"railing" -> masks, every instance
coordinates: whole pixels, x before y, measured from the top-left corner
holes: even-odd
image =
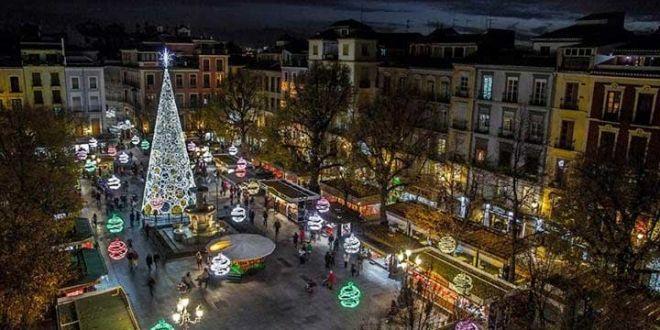
[[[536,95],[532,94],[534,95],[530,95],[529,101],[529,105],[538,106],[546,106],[547,102],[546,101],[546,97],[543,95]]]
[[[557,148],[571,151],[575,150],[574,140],[570,140],[557,139],[554,144],[555,148]]]
[[[606,121],[610,121],[615,122],[619,121],[619,112],[608,112],[607,109],[604,109],[603,112],[602,119]]]
[[[560,107],[563,109],[572,110],[577,110],[579,109],[577,100],[567,100],[561,99]]]
[[[517,103],[518,101],[518,94],[517,92],[513,92],[505,91],[502,95],[502,102],[511,103]]]
[[[492,90],[490,94],[485,94],[483,90],[480,90],[478,93],[478,98],[479,100],[492,101]]]

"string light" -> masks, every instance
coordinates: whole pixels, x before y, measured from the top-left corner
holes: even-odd
[[[113,260],[120,260],[124,258],[126,256],[127,252],[127,245],[122,241],[118,238],[114,240],[109,244],[107,249],[109,257]]]
[[[228,153],[233,156],[237,154],[238,154],[238,148],[232,144],[228,149]]]
[[[230,270],[231,266],[231,262],[229,258],[224,255],[225,254],[220,253],[211,260],[211,264],[210,269],[214,274],[218,276],[222,276],[228,274]]]
[[[348,282],[346,285],[341,288],[338,296],[340,303],[340,305],[346,308],[354,308],[358,306],[360,301],[361,293],[357,286],[355,286],[352,282]]]
[[[317,202],[316,204],[316,208],[319,213],[325,213],[329,211],[330,209],[330,203],[325,197],[321,197]]]
[[[119,233],[123,231],[124,227],[124,222],[122,218],[120,217],[115,213],[116,214],[113,214],[111,218],[107,220],[106,227],[108,231],[109,232],[113,234]]]
[[[313,213],[308,219],[308,227],[310,231],[317,231],[322,229],[324,221],[317,213]]]
[[[352,232],[351,235],[347,238],[344,241],[343,247],[345,252],[351,254],[357,253],[359,251],[361,243],[357,237],[356,238]]]
[[[231,212],[231,216],[233,221],[239,223],[245,220],[246,216],[246,210],[239,205],[236,205]]]
[[[121,180],[114,175],[112,175],[112,177],[107,180],[108,188],[115,190],[119,189],[121,186]]]

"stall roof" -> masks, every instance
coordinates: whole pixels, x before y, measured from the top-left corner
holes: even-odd
[[[109,324],[115,329],[139,329],[139,327],[125,293],[121,287],[117,287],[101,292],[95,292],[72,298],[62,298],[58,300],[57,313],[58,322],[60,326],[58,328],[63,330],[86,329],[102,329],[107,328]]]
[[[378,195],[378,191],[377,188],[369,185],[363,184],[359,182],[345,182],[340,179],[333,179],[320,182],[323,184],[345,193],[347,192],[349,195],[359,199]]]
[[[275,247],[275,243],[267,237],[255,234],[232,234],[210,241],[205,248],[212,253],[216,253],[221,252],[232,260],[250,260],[263,258],[273,253]]]
[[[287,181],[285,180],[265,180],[261,181],[262,185],[266,187],[268,191],[285,200],[291,203],[296,203],[301,201],[316,200],[320,198],[318,194],[311,191],[303,187]]]
[[[78,272],[77,277],[70,282],[66,284],[67,287],[71,287],[91,283],[97,280],[102,276],[108,273],[105,263],[101,255],[97,249],[79,249],[72,257],[72,265]]]
[[[332,202],[330,206],[330,212],[320,214],[323,219],[330,222],[337,223],[343,223],[358,222],[362,219],[359,213],[339,203]]]
[[[387,254],[399,252],[402,248],[413,249],[417,249],[423,247],[418,241],[404,234],[396,232],[391,232],[388,227],[378,224],[362,226],[362,233],[359,238],[364,242],[382,252]]]
[[[74,224],[73,228],[69,235],[68,239],[69,243],[79,242],[93,237],[94,233],[90,223],[87,218],[76,218]]]

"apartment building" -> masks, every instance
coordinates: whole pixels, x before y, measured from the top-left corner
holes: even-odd
[[[66,83],[65,81],[68,109],[68,111],[81,120],[78,130],[78,135],[85,135],[98,136],[108,128],[105,119],[106,104],[105,71],[103,66],[99,60],[97,51],[67,49],[67,65],[65,68]]]
[[[20,110],[25,102],[25,86],[22,67],[21,67],[20,62],[9,59],[2,59],[0,62],[0,110],[10,109],[15,110]]]
[[[63,40],[57,41],[47,41],[21,42],[20,47],[21,62],[23,69],[23,74],[25,85],[25,103],[29,106],[38,108],[51,109],[55,111],[63,111],[66,107],[66,90],[64,84],[65,74],[64,69],[65,61]]]

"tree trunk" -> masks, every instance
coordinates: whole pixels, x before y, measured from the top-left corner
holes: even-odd
[[[320,189],[319,182],[320,173],[319,166],[315,166],[311,172],[310,175],[309,189],[314,192],[319,193],[320,193]]]
[[[383,225],[387,225],[388,223],[387,219],[386,210],[387,201],[388,193],[387,189],[382,189],[381,187],[380,194],[380,202],[379,213],[380,223]]]

